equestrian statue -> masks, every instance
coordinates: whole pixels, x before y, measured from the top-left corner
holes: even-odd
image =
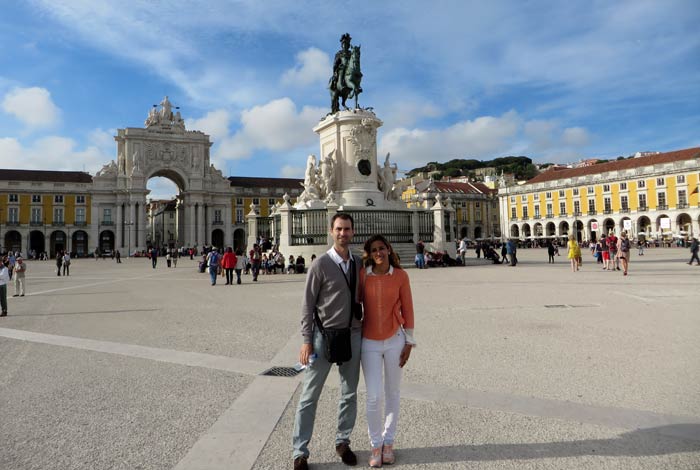
[[[342,98],[342,105],[345,110],[349,109],[346,105],[346,99],[355,97],[355,109],[359,109],[358,96],[362,91],[361,85],[362,74],[360,66],[360,46],[351,46],[350,43],[352,39],[347,32],[340,38],[341,46],[341,50],[336,53],[333,66],[333,74],[329,81],[329,87],[331,98],[331,114],[334,114],[340,110],[339,100]]]

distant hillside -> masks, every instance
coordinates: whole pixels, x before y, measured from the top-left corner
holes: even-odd
[[[475,176],[475,170],[491,167],[495,168],[497,175],[500,175],[502,170],[505,173],[514,173],[516,179],[529,179],[535,176],[538,172],[536,167],[530,158],[523,156],[508,156],[486,161],[482,161],[473,159],[454,159],[444,163],[434,162],[430,162],[424,166],[410,170],[407,174],[408,178],[424,172],[438,172],[433,179],[439,179],[443,176],[449,176],[453,177],[462,176]]]

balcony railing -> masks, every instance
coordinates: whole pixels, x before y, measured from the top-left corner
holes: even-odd
[[[658,204],[657,206],[657,210],[668,210],[668,205],[664,204]]]
[[[676,206],[677,209],[687,209],[689,207],[687,203],[678,203]]]
[[[522,220],[525,221],[529,220],[529,217],[528,216],[524,216],[523,215]]]
[[[114,224],[114,222],[110,220],[106,221],[104,221],[100,222],[100,225],[105,226],[113,226]]]
[[[641,211],[647,211],[648,209],[649,208],[645,205],[640,205],[637,210],[638,212]]]
[[[608,215],[613,213],[612,209],[606,209],[602,212],[607,215]]]
[[[592,216],[597,214],[598,213],[594,210],[590,210],[586,213],[591,216]]]
[[[567,215],[567,213],[565,212],[559,212],[558,215],[560,217],[566,217]]]
[[[630,213],[630,210],[627,206],[626,208],[622,208],[618,211],[621,213]]]
[[[65,222],[63,221],[53,221],[51,225],[54,226],[65,226]]]
[[[74,226],[79,226],[83,227],[87,225],[86,221],[75,221],[74,224]]]
[[[7,221],[6,224],[8,226],[19,226],[20,224],[20,222],[18,221]]]
[[[225,223],[221,220],[216,220],[212,222],[212,225],[222,225]]]
[[[511,217],[511,219],[509,220],[514,221],[518,221],[518,218],[516,217]]]
[[[44,225],[43,221],[39,221],[33,220],[34,221],[30,221],[30,226],[35,227],[39,227]]]
[[[579,211],[573,213],[574,217],[578,217],[582,216],[582,213]],[[595,211],[593,211],[594,213],[595,216]]]

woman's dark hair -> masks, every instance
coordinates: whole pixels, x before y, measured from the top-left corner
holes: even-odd
[[[364,244],[363,253],[362,259],[365,266],[374,266],[374,262],[371,256],[371,247],[374,242],[379,241],[383,243],[387,247],[390,252],[388,258],[390,265],[395,268],[401,268],[400,263],[398,256],[393,249],[391,245],[385,237],[379,234],[375,234],[370,237]]]

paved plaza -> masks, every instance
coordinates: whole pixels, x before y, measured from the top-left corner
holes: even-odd
[[[519,250],[520,263],[516,268],[497,265],[409,270],[416,309],[416,338],[418,343],[405,370],[396,469],[700,469],[700,325],[698,304],[700,267],[686,265],[688,249],[650,249],[642,258],[633,253],[629,276],[602,271],[586,251],[582,271],[573,274],[564,255],[549,266],[545,249]],[[208,275],[196,273],[196,261],[181,259],[176,269],[168,269],[162,259],[154,271],[147,259],[130,259],[118,264],[110,260],[74,260],[70,277],[56,277],[53,262],[29,261],[26,297],[9,297],[9,316],[0,320],[0,470],[122,469],[231,470],[291,468],[291,433],[301,377],[268,377],[259,374],[273,365],[294,366],[300,345],[299,322],[304,275],[261,276],[257,284],[246,275],[242,286],[209,285]],[[332,372],[320,403],[309,462],[314,469],[343,469],[333,449],[338,387],[337,373]],[[369,446],[364,415],[364,383],[360,384],[358,421],[352,439],[362,467],[366,467]]]

